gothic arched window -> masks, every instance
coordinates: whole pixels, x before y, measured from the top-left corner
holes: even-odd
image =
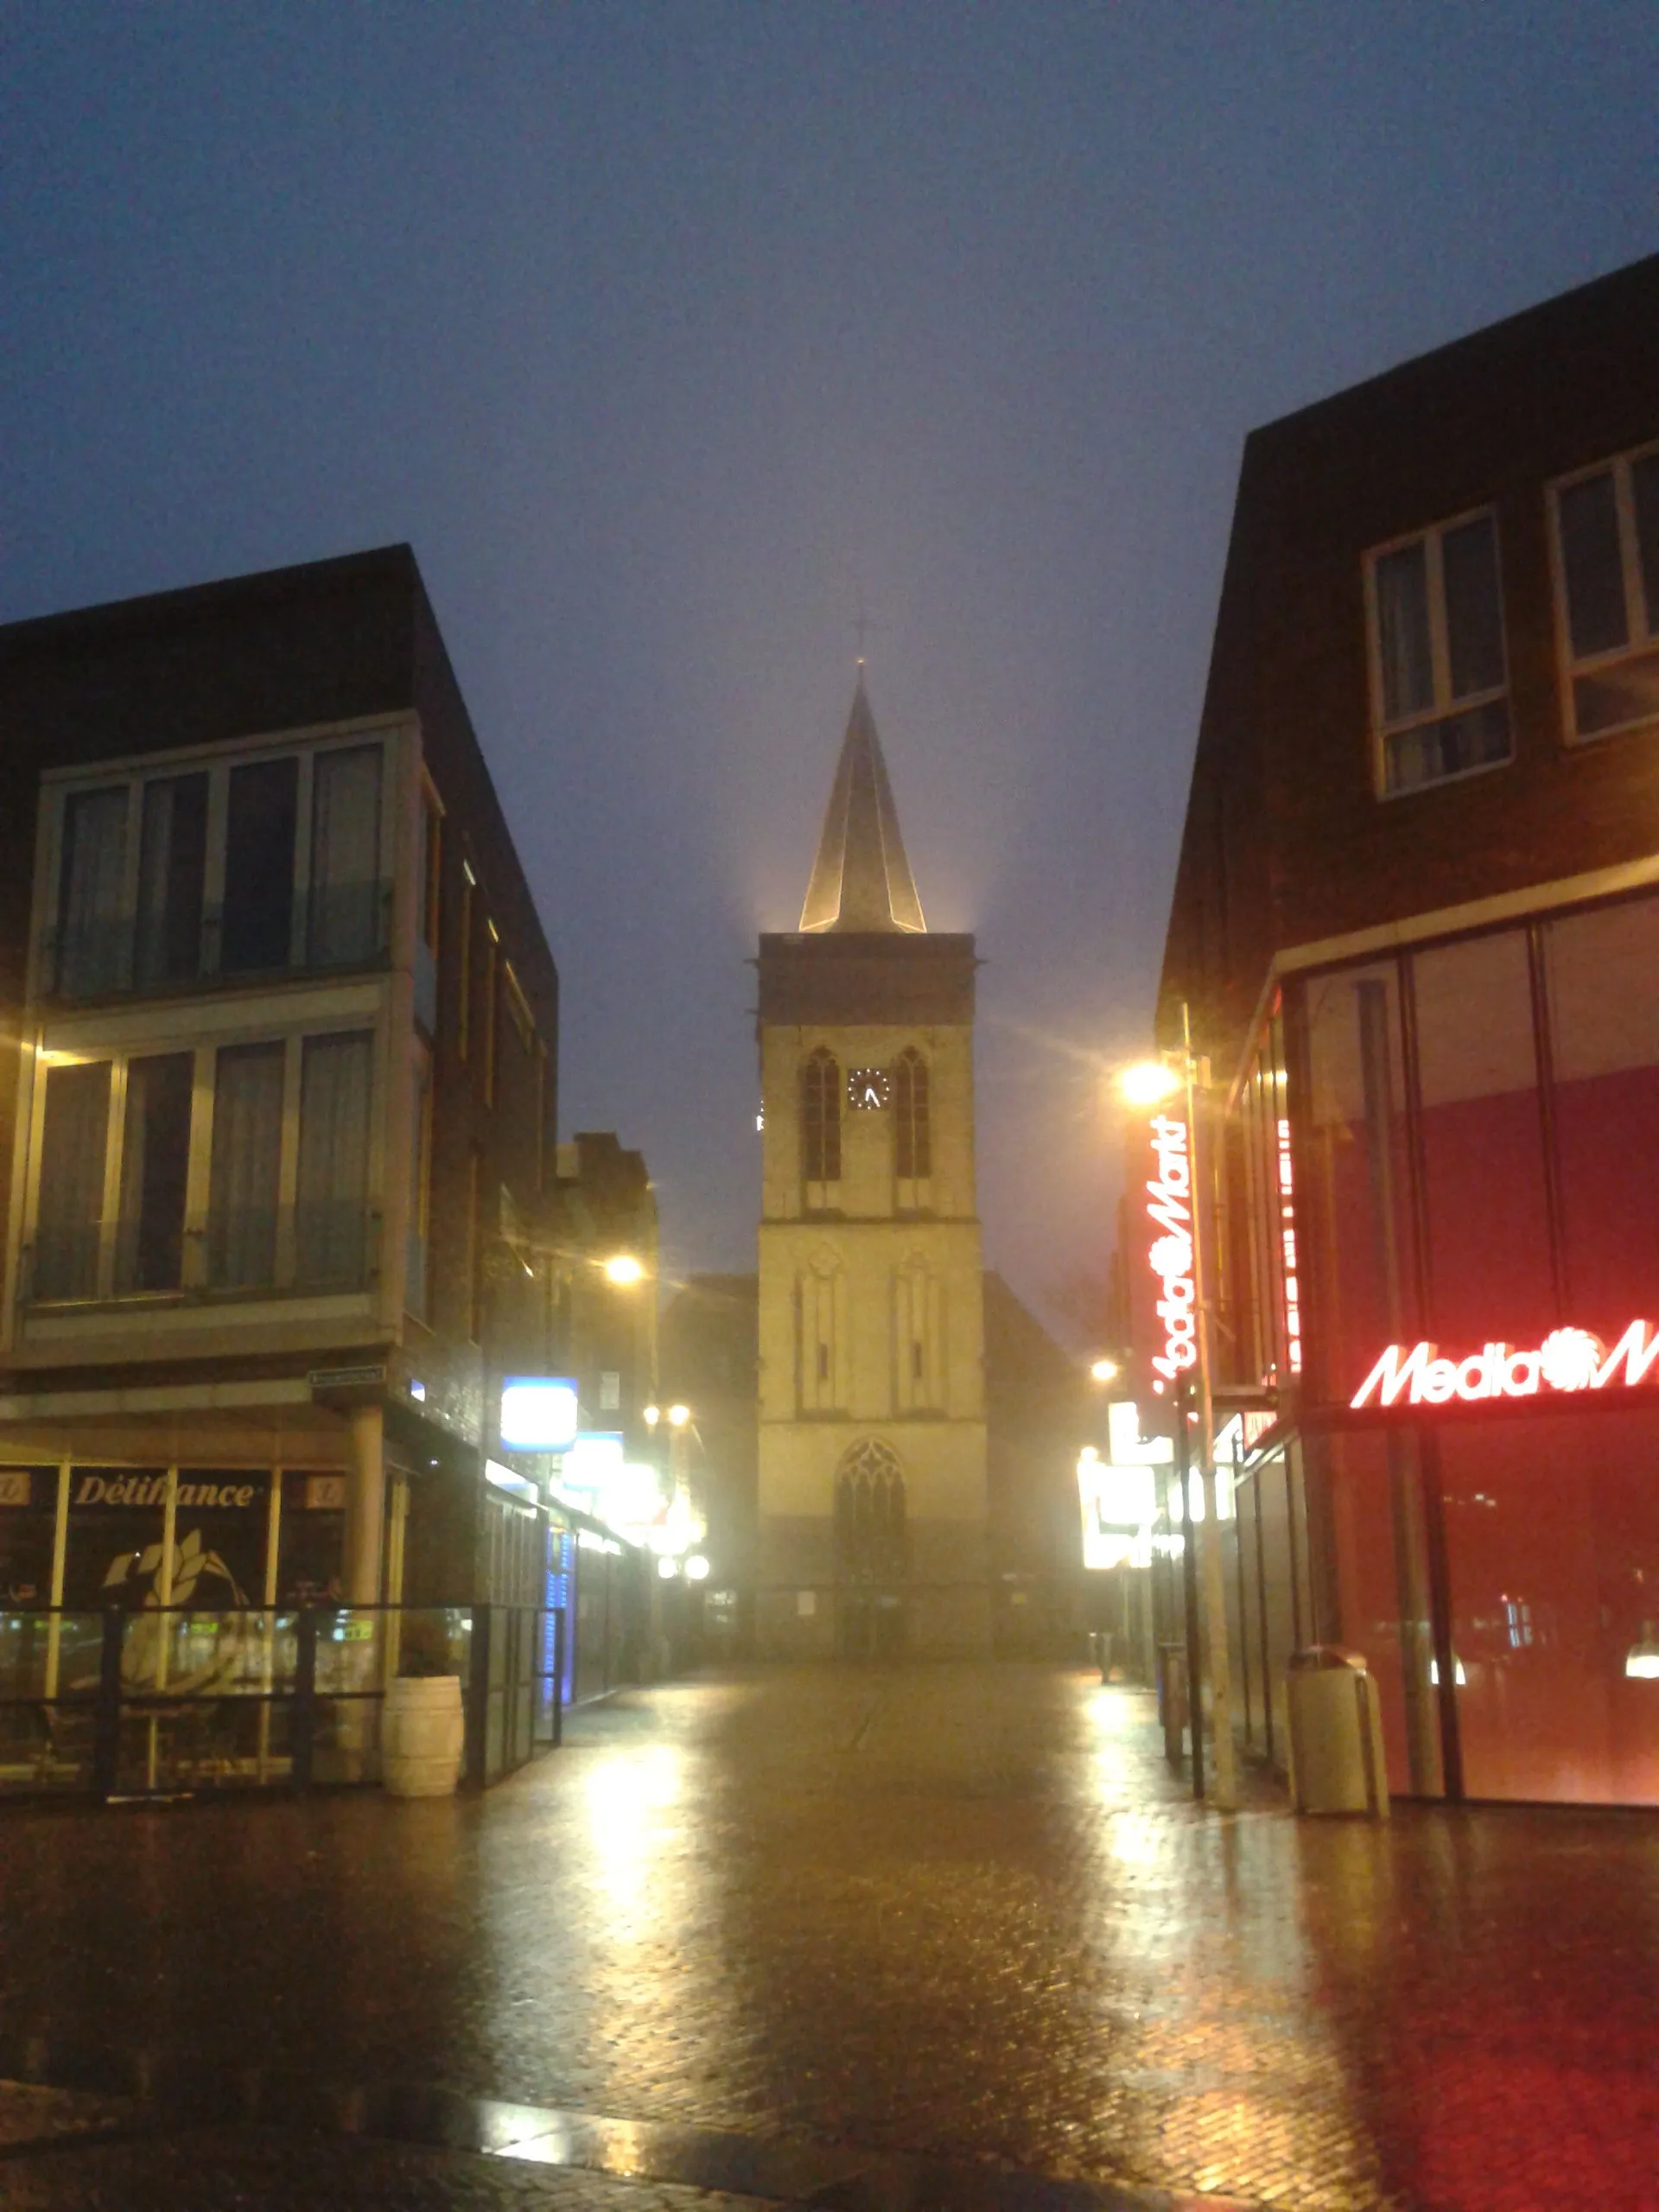
[[[836,1491],[836,1552],[838,1580],[843,1582],[890,1583],[905,1579],[908,1557],[906,1487],[897,1455],[885,1443],[869,1438],[849,1448],[837,1468]]]
[[[827,1050],[819,1048],[804,1063],[800,1074],[799,1119],[802,1178],[808,1182],[837,1181],[841,1173],[841,1077],[836,1060]]]
[[[931,1175],[929,1068],[926,1062],[914,1048],[907,1048],[899,1058],[893,1071],[893,1101],[894,1115],[894,1173],[900,1178],[918,1179]]]

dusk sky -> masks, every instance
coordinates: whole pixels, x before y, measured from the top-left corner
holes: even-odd
[[[795,926],[850,697],[860,594],[869,618],[870,692],[928,921],[979,934],[981,1170],[988,1257],[1039,1307],[1109,1249],[1116,1136],[1099,1071],[1144,1049],[1242,439],[1251,427],[1659,247],[1659,6],[1640,4],[1000,6],[23,6],[0,17],[0,620],[409,539],[416,550],[561,969],[561,1131],[610,1127],[644,1151],[658,1187],[669,1271],[753,1267],[759,1166],[751,969],[758,931]]]

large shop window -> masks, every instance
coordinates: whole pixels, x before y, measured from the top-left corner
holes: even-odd
[[[1600,736],[1659,716],[1659,451],[1619,459],[1555,489],[1554,499],[1573,729],[1581,738]]]
[[[64,1000],[167,988],[209,975],[250,976],[366,962],[384,949],[386,904],[380,851],[385,748],[379,743],[317,748],[185,772],[141,776],[60,797],[58,890],[47,944],[46,986]]]
[[[1555,1323],[1556,1309],[1527,939],[1522,931],[1469,939],[1415,956],[1412,961],[1421,1105],[1421,1147],[1428,1238],[1429,1296],[1435,1333],[1447,1345],[1476,1348],[1490,1338],[1535,1345]]]
[[[1462,1356],[1495,1340],[1531,1348],[1558,1325],[1586,1328],[1609,1344],[1659,1306],[1659,1250],[1651,1227],[1659,1208],[1659,899],[1616,903],[1306,980],[1301,997],[1310,1082],[1300,1123],[1306,1148],[1302,1247],[1313,1281],[1315,1400],[1346,1402],[1386,1346],[1427,1338]],[[1251,1212],[1265,1217],[1271,1195],[1250,1189]],[[1415,1042],[1409,1096],[1405,1043]]]
[[[1417,1437],[1412,1430],[1395,1427],[1385,1432],[1352,1433],[1309,1440],[1309,1451],[1319,1455],[1326,1480],[1341,1642],[1362,1652],[1378,1686],[1389,1786],[1396,1793],[1437,1797],[1444,1789],[1424,1482]]]
[[[1370,556],[1368,566],[1375,721],[1379,741],[1382,790],[1389,795],[1509,760],[1511,752],[1496,518],[1486,512],[1448,524]]]
[[[1659,1411],[1646,1409],[1448,1425],[1439,1433],[1452,1591],[1452,1638],[1465,1792],[1474,1797],[1659,1804]]]
[[[1300,1192],[1305,1224],[1300,1243],[1319,1284],[1314,1350],[1323,1354],[1319,1395],[1345,1398],[1387,1343],[1413,1341],[1420,1330],[1399,975],[1391,963],[1313,977],[1306,987],[1306,1020],[1311,1091],[1307,1109],[1307,1170]]]
[[[1659,901],[1639,900],[1593,910],[1549,924],[1542,933],[1548,1005],[1553,1114],[1563,1228],[1564,1268],[1571,1319],[1612,1343],[1635,1317],[1658,1319],[1659,1267],[1654,1224],[1659,1222]]]

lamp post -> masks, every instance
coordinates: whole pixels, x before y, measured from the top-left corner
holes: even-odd
[[[1196,1609],[1191,1563],[1194,1538],[1201,1529],[1198,1560],[1212,1728],[1212,1756],[1209,1801],[1218,1809],[1233,1809],[1236,1803],[1236,1774],[1231,1719],[1230,1674],[1217,1477],[1213,1463],[1212,1343],[1208,1251],[1204,1224],[1205,1149],[1201,1141],[1200,1097],[1209,1088],[1209,1064],[1193,1052],[1188,1006],[1182,1002],[1182,1043],[1178,1050],[1126,1071],[1119,1084],[1125,1099],[1138,1106],[1154,1106],[1180,1095],[1185,1119],[1192,1303],[1198,1462],[1205,1510],[1196,1529],[1190,1508],[1187,1437],[1188,1408],[1193,1395],[1183,1370],[1174,1393],[1179,1479],[1181,1484],[1190,1652],[1195,1643]],[[1202,1793],[1202,1700],[1196,1674],[1189,1662],[1195,1795]]]

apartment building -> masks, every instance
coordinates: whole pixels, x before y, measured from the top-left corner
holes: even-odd
[[[93,1608],[111,1595],[195,1603],[544,1601],[545,1524],[496,1444],[500,1377],[554,1369],[570,1274],[537,1231],[554,1180],[558,976],[411,551],[400,546],[8,626],[0,637],[0,1595],[21,1604]]]

